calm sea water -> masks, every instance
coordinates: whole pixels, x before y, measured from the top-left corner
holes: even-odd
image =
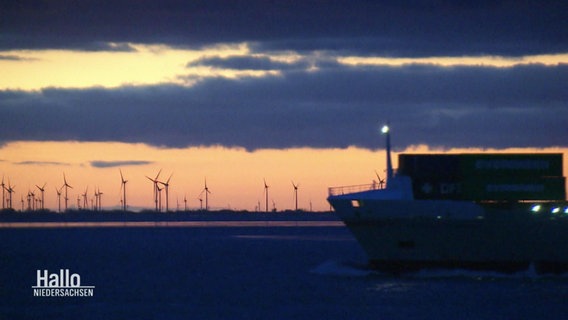
[[[253,319],[565,319],[568,315],[568,276],[540,277],[529,271],[514,275],[457,271],[430,271],[398,278],[365,269],[365,255],[345,227],[317,225],[313,226],[236,225],[232,226],[136,227],[0,228],[0,319]],[[55,273],[64,268],[80,275],[81,285],[95,285],[94,297],[34,297],[32,288],[36,283],[37,269]]]

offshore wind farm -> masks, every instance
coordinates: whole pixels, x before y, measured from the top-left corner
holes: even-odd
[[[26,213],[35,212],[54,212],[61,213],[79,211],[113,211],[136,212],[145,211],[164,212],[197,211],[208,211],[212,209],[209,200],[212,194],[205,177],[203,188],[196,198],[199,202],[194,204],[194,206],[188,205],[187,191],[182,191],[184,204],[182,209],[177,201],[176,207],[170,208],[170,182],[174,174],[172,172],[165,181],[160,178],[162,168],[158,171],[154,178],[144,175],[152,184],[152,193],[147,198],[148,207],[130,206],[127,199],[133,195],[128,195],[126,186],[128,181],[123,173],[123,169],[118,169],[120,180],[120,188],[115,197],[119,197],[119,203],[103,205],[103,193],[99,186],[93,186],[89,192],[90,185],[85,186],[84,192],[69,193],[69,189],[74,189],[70,184],[71,179],[66,174],[62,173],[61,185],[55,185],[53,193],[46,191],[47,182],[40,186],[34,185],[41,195],[36,195],[36,189],[28,189],[26,195],[22,194],[18,204],[14,204],[13,198],[18,196],[15,185],[8,179],[6,184],[3,177],[1,186],[2,190],[2,210]],[[259,205],[254,206],[254,212],[277,212],[276,206],[277,200],[269,196],[269,186],[266,179],[262,179],[263,195],[265,205],[262,209]],[[291,201],[284,205],[282,211],[312,211],[311,207],[299,208],[299,184],[293,181],[290,189]],[[224,199],[229,205],[225,206],[213,207],[214,211],[231,210],[230,200]],[[46,194],[54,199],[54,206],[50,208],[46,206]],[[76,196],[76,204],[68,202]],[[64,207],[61,206],[61,199],[63,195]],[[269,199],[273,206],[269,208]],[[259,199],[251,199],[252,203]],[[248,211],[238,209],[236,211]],[[111,195],[107,194],[111,200]]]

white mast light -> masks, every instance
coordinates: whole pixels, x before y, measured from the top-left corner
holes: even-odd
[[[381,128],[382,135],[383,133],[386,137],[386,153],[387,175],[387,189],[389,185],[389,183],[393,177],[393,171],[391,157],[391,152],[390,133],[390,129],[388,125],[389,124],[385,125]]]

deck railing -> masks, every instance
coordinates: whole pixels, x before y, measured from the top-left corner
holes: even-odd
[[[371,183],[373,184],[355,185],[348,186],[332,187],[328,188],[328,192],[329,196],[336,196],[353,193],[362,192],[381,189],[383,188],[383,186],[377,183]]]

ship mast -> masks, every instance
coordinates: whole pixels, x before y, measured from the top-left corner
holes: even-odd
[[[388,125],[384,125],[381,130],[381,131],[386,137],[386,152],[387,172],[387,187],[393,176],[393,171],[391,157],[391,153],[390,134],[390,130]]]

